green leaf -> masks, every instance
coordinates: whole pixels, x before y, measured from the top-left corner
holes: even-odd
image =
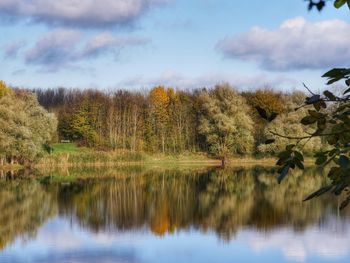
[[[326,109],[327,107],[327,103],[326,105],[325,101],[321,100],[319,101],[321,108],[322,108]]]
[[[321,76],[324,77],[331,78],[335,78],[341,76],[342,76],[342,72],[343,72],[347,69],[345,68],[334,68],[332,69],[324,74],[324,75]]]
[[[307,201],[313,199],[313,198],[321,195],[331,190],[333,186],[332,185],[328,185],[330,186],[323,187],[318,190],[315,192],[311,194],[302,201]]]
[[[341,204],[339,208],[340,208],[341,211],[343,209],[349,204],[350,200],[350,196],[348,197],[346,197],[348,198],[344,200]]]
[[[318,111],[322,108],[327,108],[327,107],[326,103],[322,100],[320,100],[314,103],[313,104],[314,108]]]
[[[271,144],[275,142],[275,139],[267,139],[265,142],[265,144]]]
[[[321,108],[321,106],[319,102],[313,104],[314,107],[318,112]]]
[[[320,119],[318,118],[323,118],[324,116],[324,114],[316,111],[314,110],[309,110],[308,113],[309,111],[309,115],[315,118]]]
[[[263,119],[267,120],[268,118],[266,110],[260,107],[261,106],[257,106],[255,107],[259,114]]]
[[[289,171],[290,167],[291,166],[287,165],[283,167],[280,173],[280,174],[277,179],[279,184],[281,183],[284,178],[285,178]]]
[[[324,119],[320,119],[317,123],[317,125],[318,129],[322,131],[326,129],[326,120]]]
[[[312,116],[308,116],[304,117],[301,121],[301,123],[304,125],[309,125],[314,123],[318,120],[314,117]]]
[[[300,161],[302,160],[296,159],[294,159],[295,164],[299,169],[304,170],[304,164]]]
[[[271,114],[268,118],[267,120],[270,122],[272,122],[278,115],[279,114],[274,112],[272,113]]]
[[[338,196],[339,196],[346,187],[346,184],[342,183],[341,183],[337,185],[336,185],[335,189],[333,189],[332,193],[333,193]]]
[[[347,0],[337,0],[334,2],[334,6],[337,8],[338,8],[342,7],[346,2],[347,4]]]
[[[322,93],[328,98],[331,100],[336,100],[336,96],[331,92],[327,90]]]
[[[327,160],[327,156],[325,155],[321,155],[319,156],[318,156],[315,162],[316,165],[320,165],[324,164]]]
[[[292,144],[288,145],[287,144],[286,149],[287,151],[291,151],[296,145]]]
[[[294,151],[295,158],[296,158],[301,161],[304,161],[304,157],[303,157],[302,153],[298,152],[299,151]]]
[[[338,141],[339,137],[338,135],[331,135],[326,137],[327,142],[331,145],[335,145]]]
[[[348,168],[348,167],[350,163],[350,161],[348,157],[344,155],[342,155],[340,156],[338,162],[339,160],[339,165],[344,169]]]
[[[292,152],[289,150],[285,151],[284,151],[280,153],[279,153],[278,157],[281,159],[286,159],[290,157]]]
[[[330,151],[329,150],[328,156],[330,156],[330,157],[334,155],[340,151],[338,149],[334,149]]]
[[[339,78],[334,78],[330,79],[327,83],[327,85],[330,85],[342,79],[344,77],[337,77]]]
[[[342,68],[335,68],[325,73],[322,77],[325,77],[329,79],[330,80],[326,83],[329,85],[344,78],[350,74],[350,69]]]

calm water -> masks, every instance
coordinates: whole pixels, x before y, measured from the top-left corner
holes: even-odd
[[[10,175],[0,180],[0,263],[33,262],[70,262],[74,263],[87,262],[130,262],[134,263],[183,262],[216,262],[350,262],[350,209],[341,212],[337,211],[338,199],[328,196],[306,203],[301,202],[304,196],[326,183],[319,171],[309,170],[303,173],[295,173],[279,186],[276,182],[275,176],[270,169],[257,168],[251,169],[202,169],[198,171],[191,169],[156,171],[139,169],[73,170],[52,173],[48,176],[38,178],[26,175],[12,180]],[[75,180],[76,175],[82,178]]]

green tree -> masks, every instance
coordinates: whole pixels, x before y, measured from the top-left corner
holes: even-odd
[[[88,102],[83,102],[78,108],[73,115],[71,121],[70,126],[70,130],[72,131],[74,138],[78,140],[83,141],[85,145],[92,146],[96,145],[97,139],[97,134],[93,126],[93,121],[90,117],[90,113],[89,106]]]
[[[282,96],[282,92],[277,92],[267,86],[266,88],[257,90],[253,92],[243,92],[241,96],[245,97],[247,102],[250,107],[250,111],[249,114],[252,118],[254,123],[254,136],[256,149],[260,145],[265,142],[266,138],[266,127],[267,125],[265,121],[261,119],[258,113],[257,109],[265,112],[269,116],[273,116],[273,114],[278,114],[282,113],[285,108],[285,103],[284,98],[287,96]]]
[[[306,108],[301,108],[296,111],[294,110],[304,103],[305,94],[301,92],[295,92],[284,96],[283,100],[284,104],[284,108],[273,121],[267,123],[263,131],[265,141],[273,137],[273,134],[287,134],[293,137],[300,137],[305,136],[312,132],[312,128],[304,125],[300,123],[300,119],[304,117],[307,112]],[[258,147],[258,151],[264,153],[276,154],[284,150],[285,146],[288,145],[289,141],[287,138],[280,137],[276,137],[275,141],[270,144],[261,143]],[[309,154],[319,151],[322,147],[322,142],[320,138],[311,138],[308,142],[303,148],[303,152]],[[296,143],[296,140],[293,141]]]
[[[4,164],[7,159],[11,163],[18,162],[23,163],[34,160],[43,150],[43,144],[50,142],[52,136],[56,130],[57,122],[55,116],[49,113],[39,105],[35,95],[27,92],[20,91],[16,92],[10,92],[1,98],[0,99],[0,154],[1,164]]]
[[[251,152],[253,147],[254,141],[252,133],[253,127],[253,123],[248,113],[249,109],[244,98],[227,84],[223,85],[217,86],[212,90],[205,90],[198,96],[201,103],[201,114],[199,117],[199,132],[205,137],[211,153],[221,157],[223,166],[225,162],[228,155],[235,154],[246,154]]]

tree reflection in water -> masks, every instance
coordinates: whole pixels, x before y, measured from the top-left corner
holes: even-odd
[[[43,223],[53,216],[65,217],[94,232],[118,230],[122,231],[148,229],[155,235],[171,234],[179,230],[196,229],[203,231],[214,231],[222,240],[231,240],[241,228],[252,228],[259,231],[267,231],[280,227],[286,227],[302,232],[306,226],[320,223],[336,212],[337,206],[332,198],[325,197],[302,204],[302,199],[309,193],[325,184],[325,177],[315,170],[307,169],[304,173],[296,172],[278,186],[273,170],[265,168],[241,169],[232,168],[220,169],[211,169],[203,171],[179,170],[136,172],[110,171],[102,178],[99,174],[104,174],[103,170],[76,171],[84,176],[67,184],[54,180],[46,180],[41,184],[38,179],[0,181],[0,250],[20,236],[32,236]],[[342,216],[347,215],[345,210]]]
[[[58,209],[57,202],[55,199],[55,193],[46,191],[36,180],[14,180],[6,181],[0,180],[0,250],[4,248],[19,236],[30,239],[30,238],[35,236],[37,229],[51,217],[57,214]]]

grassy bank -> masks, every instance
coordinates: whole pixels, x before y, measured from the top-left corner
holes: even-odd
[[[91,166],[120,165],[143,164],[160,164],[164,165],[177,163],[186,164],[207,163],[217,165],[221,162],[206,155],[207,154],[195,153],[197,154],[189,153],[173,155],[151,154],[140,152],[134,152],[122,150],[112,151],[100,151],[82,147],[78,147],[74,144],[68,143],[66,144],[53,144],[53,152],[51,155],[45,154],[36,165],[36,167],[53,166],[53,167],[62,166]]]
[[[114,166],[137,165],[162,166],[166,167],[170,166],[174,167],[178,165],[207,166],[217,166],[221,165],[221,161],[212,157],[211,157],[204,153],[186,153],[173,155],[155,154],[150,154],[142,152],[134,152],[122,150],[116,151],[100,151],[84,147],[78,147],[73,143],[62,143],[53,145],[53,154],[46,154],[34,165],[36,168],[55,167],[70,167],[75,166],[79,167],[100,166]],[[276,158],[259,156],[260,157],[246,157],[236,156],[228,159],[227,166],[253,166],[257,165],[268,166],[274,166],[276,162]],[[22,167],[18,165],[12,166],[7,165],[2,167],[0,165],[0,170],[14,170]],[[313,164],[313,158],[307,158],[304,163],[309,166]]]

